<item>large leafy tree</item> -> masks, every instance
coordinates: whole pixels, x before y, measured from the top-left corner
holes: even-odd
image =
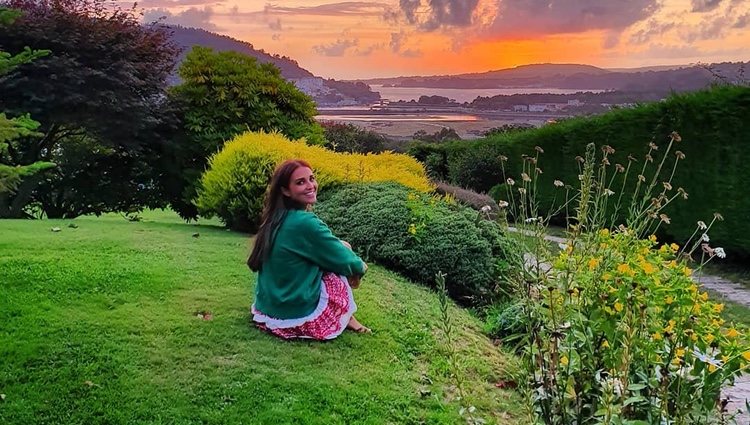
[[[8,217],[20,214],[22,205],[18,201],[14,204],[9,202],[11,195],[14,195],[18,187],[24,180],[29,181],[45,170],[55,167],[54,163],[41,161],[25,164],[13,164],[10,160],[10,151],[18,148],[19,139],[39,136],[36,130],[40,124],[27,115],[14,118],[8,118],[5,113],[0,113],[0,217]],[[33,51],[27,47],[21,53],[14,55],[0,50],[0,79],[4,78],[8,73],[18,66],[48,54],[48,51]],[[20,15],[19,11],[4,8],[0,8],[0,26],[11,24]]]
[[[156,25],[142,26],[134,10],[111,9],[103,0],[0,0],[0,4],[22,11],[23,15],[10,25],[0,26],[0,47],[9,52],[22,52],[26,46],[52,51],[50,55],[18,67],[10,78],[0,79],[0,108],[13,117],[27,112],[42,124],[38,130],[44,136],[14,152],[12,160],[16,162],[51,161],[59,165],[33,193],[33,198],[50,217],[71,217],[86,213],[131,210],[160,204],[152,161],[161,150],[157,129],[161,124],[160,109],[163,105],[167,78],[174,67],[177,51],[166,28]]]
[[[191,201],[195,197],[197,180],[205,168],[209,156],[219,150],[224,142],[243,132],[260,130],[277,131],[292,139],[305,138],[308,143],[320,144],[324,143],[323,130],[314,119],[316,109],[313,100],[281,77],[279,69],[271,64],[260,64],[252,57],[235,52],[215,52],[210,48],[194,47],[178,70],[182,83],[172,89],[171,96],[175,106],[180,112],[188,144],[180,146],[173,162],[173,172],[167,183],[174,194],[169,203],[185,218],[195,218],[197,212]]]

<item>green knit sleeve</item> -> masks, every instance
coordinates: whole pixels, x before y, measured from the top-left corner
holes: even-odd
[[[318,265],[321,269],[346,276],[361,275],[365,272],[363,260],[343,244],[319,218],[314,213],[306,213],[301,223],[300,233],[302,244],[305,248],[301,254]]]

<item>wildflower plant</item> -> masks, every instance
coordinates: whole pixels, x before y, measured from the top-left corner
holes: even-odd
[[[686,190],[674,187],[673,175],[684,154],[671,149],[682,140],[674,132],[662,147],[652,142],[641,164],[631,154],[626,165],[612,164],[614,149],[605,145],[598,154],[593,144],[588,145],[584,156],[575,158],[579,166],[579,188],[554,180],[560,194],[545,215],[534,197],[542,174],[539,164],[543,149],[537,148],[534,156],[525,156],[520,179],[504,175],[508,198],[500,203],[508,213],[500,218],[527,252],[525,265],[511,275],[525,318],[526,327],[521,346],[523,368],[518,380],[528,401],[531,422],[551,424],[638,423],[681,424],[726,423],[728,416],[719,402],[721,387],[731,382],[750,364],[750,347],[739,330],[721,319],[723,304],[712,302],[695,279],[706,262],[726,256],[723,249],[710,247],[709,229],[721,216],[717,213],[708,225],[701,221],[685,245],[659,243],[654,233],[670,221],[664,208],[688,196]],[[549,220],[562,215],[567,225],[566,240],[553,247],[545,238]]]

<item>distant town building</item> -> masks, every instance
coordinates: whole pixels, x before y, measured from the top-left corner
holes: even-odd
[[[584,104],[579,100],[577,99],[567,100],[567,106],[572,106],[574,107],[581,106]]]
[[[528,105],[529,112],[543,112],[558,111],[569,105],[567,103],[563,104],[564,103],[539,103],[537,104],[532,104]]]
[[[529,111],[529,106],[524,104],[520,104],[516,105],[513,105],[513,111],[518,112],[525,112]]]

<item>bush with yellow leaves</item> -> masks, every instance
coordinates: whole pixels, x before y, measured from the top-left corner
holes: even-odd
[[[343,183],[394,181],[421,192],[431,192],[433,187],[426,175],[423,165],[416,160],[406,155],[388,152],[377,154],[339,153],[317,146],[310,146],[300,141],[290,141],[279,133],[247,132],[226,143],[221,151],[210,157],[208,170],[203,174],[196,202],[201,216],[208,217],[217,215],[230,227],[238,230],[251,231],[257,228],[267,184],[275,167],[285,160],[299,158],[309,162],[314,169],[321,189]]]

